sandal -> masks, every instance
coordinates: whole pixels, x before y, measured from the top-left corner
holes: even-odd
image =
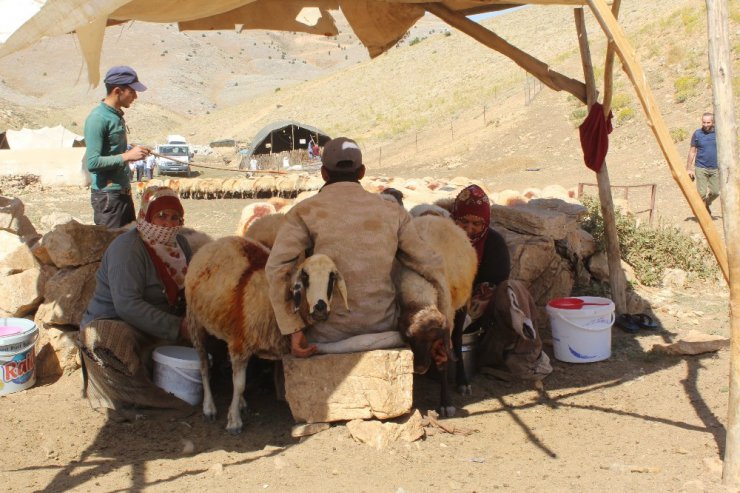
[[[653,318],[646,314],[642,313],[638,314],[632,316],[633,320],[638,324],[640,328],[649,330],[658,329],[658,323],[653,320]]]
[[[616,324],[626,332],[633,334],[639,332],[640,326],[637,320],[633,315],[627,314],[622,314],[616,317]]]

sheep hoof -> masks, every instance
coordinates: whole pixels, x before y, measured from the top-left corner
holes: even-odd
[[[450,405],[451,406],[441,406],[439,410],[439,413],[440,417],[451,418],[449,417],[454,417],[456,413],[456,409],[455,407]]]
[[[461,385],[458,385],[457,389],[460,394],[463,395],[468,395],[466,396],[472,395],[472,386],[469,384],[465,384]]]
[[[229,425],[226,427],[226,431],[230,434],[235,436],[240,434],[242,430],[242,425],[241,423],[237,425]]]

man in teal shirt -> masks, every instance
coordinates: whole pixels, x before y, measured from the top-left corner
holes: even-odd
[[[127,129],[122,108],[128,108],[137,98],[137,91],[145,91],[146,87],[138,79],[136,72],[129,66],[117,66],[110,69],[105,76],[106,96],[100,103],[87,117],[84,130],[87,167],[92,176],[91,199],[95,224],[115,228],[124,226],[135,220],[135,214],[128,171],[128,163],[146,158],[150,151],[145,147],[137,146],[127,149]]]

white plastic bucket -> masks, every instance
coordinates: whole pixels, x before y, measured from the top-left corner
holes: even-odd
[[[38,329],[32,320],[18,318],[0,318],[0,395],[5,395],[32,387],[36,382],[35,367],[35,344],[38,337]]]
[[[571,363],[586,363],[604,360],[611,356],[611,329],[615,319],[615,304],[606,298],[583,296],[578,298],[587,303],[593,303],[597,305],[585,305],[578,309],[570,309],[556,308],[549,302],[546,309],[551,321],[554,353],[555,358],[561,361]]]
[[[153,380],[156,385],[171,394],[192,405],[197,405],[202,401],[203,389],[200,371],[200,362],[197,352],[192,348],[180,346],[162,346],[154,350],[152,357],[154,364],[154,376]]]

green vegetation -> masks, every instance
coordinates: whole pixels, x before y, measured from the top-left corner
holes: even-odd
[[[424,38],[415,37],[409,42],[409,46],[412,46],[417,44],[421,42]]]
[[[718,276],[718,269],[713,254],[705,244],[692,238],[677,228],[662,225],[656,228],[641,223],[617,210],[615,216],[621,254],[622,258],[635,269],[635,274],[641,283],[648,286],[655,286],[659,284],[666,269],[671,268],[679,268],[700,279],[709,279]],[[599,249],[606,250],[606,237],[598,199],[586,195],[582,201],[589,211],[580,225],[593,236]]]
[[[635,112],[631,107],[625,107],[618,110],[616,116],[616,122],[618,126],[634,118]]]
[[[574,123],[575,126],[580,126],[587,114],[587,110],[586,107],[580,107],[573,110],[568,118]]]
[[[677,78],[674,84],[674,100],[679,103],[685,102],[686,100],[695,95],[697,87],[701,80],[695,76],[688,75]]]
[[[686,130],[682,128],[673,128],[671,129],[670,130],[670,134],[673,141],[675,143],[681,142],[687,138],[688,134],[687,130]]]

